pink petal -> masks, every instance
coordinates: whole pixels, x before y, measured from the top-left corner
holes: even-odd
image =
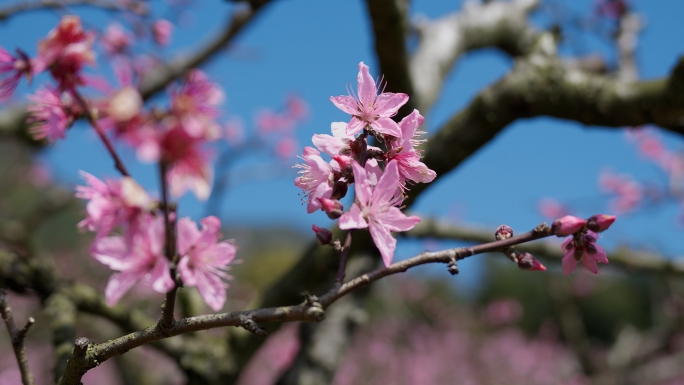
[[[208,266],[222,268],[226,266],[232,262],[235,256],[237,250],[235,245],[225,241],[210,246],[202,251],[201,256],[202,263]]]
[[[357,101],[351,96],[347,96],[343,95],[344,96],[330,97],[331,102],[342,111],[351,115],[359,114]]]
[[[332,122],[331,125],[331,131],[334,137],[338,139],[351,139],[351,137],[346,134],[347,128],[347,123],[343,122]]]
[[[129,265],[125,261],[128,254],[128,250],[123,238],[123,237],[115,236],[117,237],[103,237],[95,240],[92,247],[91,252],[94,258],[111,269],[119,271],[125,269],[125,267]]]
[[[398,138],[402,136],[401,130],[396,122],[390,118],[386,117],[381,117],[376,120],[370,123],[371,127],[377,132],[393,136]]]
[[[170,275],[169,264],[167,258],[163,256],[160,256],[156,259],[154,267],[150,270],[145,278],[145,281],[150,283],[154,291],[161,293],[166,293],[172,289],[175,285],[175,284]]]
[[[598,268],[596,260],[594,259],[589,255],[585,252],[584,256],[583,254],[582,262],[586,268],[590,271],[595,274],[598,274]]]
[[[165,238],[165,222],[163,216],[159,216],[154,218],[153,218],[143,225],[143,227],[148,226],[142,230],[147,232],[146,242],[148,246],[148,249],[153,256],[164,256]]]
[[[381,213],[374,215],[374,220],[380,223],[389,230],[394,231],[407,231],[411,229],[422,220],[416,216],[406,216],[398,207],[390,207]]]
[[[141,270],[134,270],[130,271],[126,271],[112,275],[107,284],[105,290],[105,295],[108,305],[112,306],[116,304],[125,293],[136,283],[143,278],[145,271]]]
[[[359,72],[357,77],[358,85],[358,96],[359,100],[364,107],[367,108],[373,104],[377,95],[377,90],[376,85],[374,80],[371,76],[369,72],[369,68],[362,62],[360,62],[358,68],[359,66]]]
[[[360,132],[365,128],[366,124],[367,123],[363,121],[354,116],[350,121],[347,126],[346,132],[347,136],[352,136]]]
[[[338,224],[341,230],[358,229],[366,228],[369,226],[368,222],[364,218],[360,209],[355,202],[350,209],[350,211],[343,214],[339,219]]]
[[[312,139],[313,144],[321,151],[332,156],[338,155],[340,152],[340,150],[344,144],[340,139],[329,135],[323,134],[315,134]]]
[[[394,252],[396,248],[396,239],[393,238],[389,230],[381,225],[371,222],[369,226],[370,232],[376,246],[379,250],[383,259],[383,261],[386,267],[389,267],[392,261]]]
[[[574,248],[573,250],[567,251],[562,259],[562,270],[564,275],[567,275],[573,272],[576,267],[578,262],[574,257]]]
[[[395,161],[390,161],[386,166],[383,174],[377,184],[372,196],[371,205],[376,207],[387,206],[397,194],[399,189],[399,176],[397,162]]]
[[[207,304],[215,311],[220,311],[225,302],[226,296],[226,289],[227,285],[217,276],[209,272],[198,272],[197,277],[197,288],[201,296]]]
[[[605,250],[600,246],[594,243],[594,247],[595,246],[597,250],[596,254],[589,254],[592,258],[596,260],[598,263],[607,264],[609,263]]]
[[[398,145],[408,146],[412,147],[411,140],[415,135],[416,130],[424,123],[424,118],[415,108],[410,114],[402,119],[398,124],[401,129],[402,133],[402,142]]]
[[[370,204],[372,194],[371,189],[367,181],[367,175],[364,168],[361,167],[358,162],[354,161],[352,163],[356,196],[357,199],[364,208]]]
[[[327,183],[321,183],[313,190],[309,194],[308,198],[309,200],[307,206],[307,212],[312,213],[318,210],[321,206],[318,198],[330,198],[332,191],[332,187]]]
[[[198,229],[196,223],[187,217],[179,220],[177,224],[177,239],[178,251],[181,256],[186,255],[192,246],[196,243],[200,236],[200,232]]]
[[[178,270],[181,276],[182,281],[185,286],[195,286],[197,282],[194,268],[190,268],[189,263],[192,258],[188,255],[183,255],[178,265]]]
[[[375,104],[375,113],[382,117],[390,117],[394,116],[403,105],[408,101],[409,97],[407,94],[399,93],[392,93],[386,92],[377,96]],[[417,109],[413,111],[417,114]],[[422,124],[422,122],[418,125]]]
[[[205,243],[209,245],[216,244],[221,227],[221,222],[219,218],[215,216],[209,216],[200,220],[202,227],[202,234],[199,243]]]

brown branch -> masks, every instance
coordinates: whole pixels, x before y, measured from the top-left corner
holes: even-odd
[[[165,328],[169,327],[173,324],[174,318],[174,313],[176,298],[176,294],[178,287],[176,265],[177,261],[176,254],[176,232],[175,227],[176,219],[171,219],[168,197],[168,189],[166,176],[168,166],[166,162],[162,160],[159,167],[160,173],[160,180],[162,195],[163,208],[165,228],[165,252],[170,264],[170,271],[171,277],[174,282],[174,286],[170,291],[166,293],[166,297],[162,307],[161,327]]]
[[[22,13],[31,11],[42,10],[47,8],[60,9],[65,9],[71,6],[89,6],[110,11],[122,11],[131,12],[143,16],[148,13],[147,7],[141,2],[131,2],[130,6],[122,2],[115,1],[95,0],[41,0],[37,1],[22,1],[0,9],[0,21],[4,21],[10,17]]]
[[[29,329],[35,321],[31,316],[29,318],[25,326],[20,331],[14,321],[11,308],[8,299],[7,291],[3,288],[0,291],[0,312],[5,323],[11,339],[12,345],[19,368],[23,385],[34,385],[34,378],[29,368],[24,343],[25,336]]]
[[[620,247],[615,250],[606,253],[610,262],[609,266],[617,267],[628,272],[639,272],[671,275],[679,277],[684,276],[684,256],[677,258],[669,258],[650,252],[632,250],[626,247]],[[412,230],[400,234],[407,237],[458,240],[477,243],[485,242],[490,239],[494,231],[466,225],[456,225],[424,218]],[[549,242],[537,242],[517,246],[516,250],[523,252],[528,252],[541,259],[552,262],[559,263],[564,254],[559,245]]]
[[[617,128],[650,124],[655,124],[684,136],[684,58],[680,59],[669,77],[650,81],[623,81],[607,76],[587,73],[567,66],[555,56],[555,44],[551,35],[545,34],[539,38],[537,51],[524,59],[520,59],[512,70],[499,81],[483,90],[462,110],[450,118],[429,141],[425,147],[423,163],[437,172],[437,179],[446,174],[491,140],[507,126],[518,119],[543,116],[549,116],[591,125]],[[429,185],[416,183],[409,193],[408,206]]]
[[[74,90],[73,94],[81,107],[84,111],[86,118],[91,126],[92,126],[110,154],[114,161],[115,168],[124,176],[130,177],[129,173],[113,145],[100,126],[91,109],[88,103],[81,94]]]
[[[528,15],[538,6],[539,0],[514,0],[506,2],[496,1],[481,4],[471,3],[459,11],[441,17],[435,20],[429,20],[425,18],[419,18],[413,23],[419,38],[419,45],[410,58],[410,76],[413,81],[415,94],[410,95],[418,99],[418,107],[425,116],[437,99],[445,79],[453,69],[456,62],[467,52],[488,47],[498,48],[512,56],[524,55],[530,51],[539,33],[527,23]]]
[[[395,263],[387,267],[383,267],[362,275],[338,287],[334,287],[321,297],[307,297],[304,303],[297,305],[198,316],[182,319],[174,322],[171,327],[163,329],[157,324],[140,331],[100,344],[90,345],[83,355],[79,349],[75,349],[68,363],[61,385],[78,385],[81,377],[90,369],[115,356],[120,355],[136,347],[166,338],[190,332],[228,326],[243,326],[246,320],[256,323],[301,321],[306,322],[321,322],[325,317],[324,309],[340,298],[381,278],[406,271],[412,267],[432,263],[442,263],[447,264],[451,261],[463,259],[473,255],[503,250],[507,247],[551,236],[550,228],[543,223],[534,230],[511,238],[466,248],[457,248],[434,252],[425,252],[406,260]]]

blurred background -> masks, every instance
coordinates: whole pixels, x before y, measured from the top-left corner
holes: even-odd
[[[336,304],[344,317],[331,314],[318,331],[306,325],[285,325],[257,341],[239,331],[213,330],[186,336],[182,344],[174,342],[136,349],[87,373],[83,384],[292,383],[377,384],[684,384],[684,288],[681,271],[684,173],[681,136],[652,126],[610,130],[547,117],[517,120],[448,174],[441,177],[419,196],[409,210],[427,220],[440,223],[450,230],[439,234],[427,232],[400,237],[395,259],[480,241],[504,222],[521,234],[540,223],[569,213],[585,217],[601,212],[619,216],[600,242],[620,263],[603,266],[596,276],[581,268],[567,277],[560,272],[560,240],[552,240],[535,253],[549,269],[544,273],[521,271],[501,255],[476,256],[459,263],[460,274],[452,277],[442,265],[416,268],[373,285],[348,302]],[[299,282],[291,272],[315,247],[311,225],[334,226],[322,212],[307,214],[295,183],[297,156],[316,133],[330,133],[330,123],[348,119],[328,99],[355,87],[358,62],[366,62],[374,76],[382,76],[375,48],[373,26],[365,1],[280,0],[264,5],[234,39],[200,66],[227,94],[222,117],[224,138],[209,149],[215,161],[214,191],[207,202],[188,194],[179,200],[179,214],[197,220],[209,214],[222,218],[225,238],[234,238],[240,249],[224,311],[243,310],[278,298],[296,303],[276,293],[322,292],[332,284]],[[91,234],[79,234],[75,224],[83,218],[85,203],[72,197],[81,169],[102,178],[118,176],[96,135],[84,122],[77,122],[64,140],[48,145],[30,140],[22,129],[2,131],[0,145],[0,270],[19,323],[30,315],[37,319],[28,340],[29,361],[39,384],[50,383],[63,346],[56,342],[64,312],[54,304],[56,290],[74,282],[91,286],[100,297],[110,271],[88,256]],[[29,9],[3,14],[21,2],[0,0],[0,45],[10,51],[17,47],[34,56],[37,44],[64,14],[77,13],[101,38],[115,21],[137,41],[129,53],[143,62],[162,63],[190,56],[250,6],[246,3],[203,0],[113,1],[115,10],[89,5]],[[595,58],[608,76],[619,66],[618,36],[626,13],[638,16],[634,56],[639,80],[667,77],[684,50],[681,30],[684,2],[544,0],[529,15],[528,21],[535,29],[553,31],[558,37],[560,58]],[[428,138],[486,87],[507,74],[517,59],[497,49],[485,47],[465,53],[445,79],[440,97],[426,116]],[[71,332],[101,342],[155,322],[163,296],[136,286],[122,301],[132,310],[127,316],[83,302],[76,302]],[[413,0],[408,13],[414,22],[437,19],[491,2]],[[160,190],[155,166],[137,161],[133,150],[122,144],[118,147],[134,177],[156,197]],[[20,383],[8,336],[0,333],[0,385]],[[210,312],[192,288],[181,291],[181,311],[184,316]],[[154,44],[149,26],[163,18],[173,24],[169,45]],[[30,87],[24,81],[12,100],[0,104],[6,111],[17,107],[45,80],[38,76]],[[113,79],[109,55],[100,51],[94,73]],[[368,271],[374,264],[360,257],[350,271]],[[163,91],[146,101],[152,106],[166,103]],[[417,46],[419,37],[409,34],[408,51]],[[218,339],[214,350],[199,347]]]

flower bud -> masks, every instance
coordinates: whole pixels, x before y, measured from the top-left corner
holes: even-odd
[[[320,201],[322,211],[326,212],[326,213],[330,219],[336,219],[340,217],[343,213],[343,205],[338,200],[323,198],[318,198],[319,203]]]
[[[604,231],[610,227],[617,217],[613,215],[602,214],[594,215],[587,220],[587,225],[588,229],[598,233]]]
[[[514,235],[513,230],[511,227],[504,224],[498,227],[495,233],[495,236],[496,240],[501,240],[510,238]]]
[[[341,155],[337,155],[332,158],[338,163],[339,166],[341,171],[346,169],[350,169],[351,167],[351,159],[349,156]]]
[[[332,244],[332,238],[333,236],[331,231],[326,229],[319,228],[318,226],[314,225],[312,225],[312,230],[315,232],[317,241],[322,245],[328,245]]]
[[[348,185],[347,182],[343,181],[337,181],[334,185],[332,190],[331,197],[333,199],[339,199],[343,198],[346,194],[348,189]]]
[[[528,253],[524,253],[518,256],[518,266],[521,270],[540,271],[545,271],[546,267],[541,264],[532,254]]]
[[[569,215],[555,220],[552,225],[551,229],[553,234],[557,236],[567,236],[575,233],[582,229],[587,222],[583,219]]]

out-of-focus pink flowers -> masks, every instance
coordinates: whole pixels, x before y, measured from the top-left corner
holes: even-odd
[[[398,137],[402,137],[402,131],[395,121],[391,119],[408,100],[408,94],[383,92],[382,88],[378,90],[376,83],[370,75],[368,68],[362,61],[359,66],[357,95],[345,95],[330,98],[334,105],[346,113],[353,115],[347,126],[347,135],[354,135],[360,132],[367,126],[380,133]]]
[[[403,135],[392,142],[393,151],[390,151],[389,160],[397,160],[401,181],[403,187],[408,180],[417,183],[429,183],[435,179],[436,173],[420,161],[421,156],[419,151],[414,148],[424,141],[418,137],[425,132],[416,130],[422,125],[424,118],[417,109],[400,121],[399,125]]]
[[[191,137],[208,139],[209,140],[217,139],[221,133],[220,127],[215,120],[219,114],[218,105],[222,103],[224,99],[223,91],[214,83],[210,81],[206,75],[202,71],[196,70],[191,70],[186,76],[180,88],[174,89],[170,92],[171,106],[171,113],[180,120],[183,128]]]
[[[287,115],[291,117],[294,121],[302,121],[308,119],[309,115],[309,109],[308,105],[305,100],[298,96],[293,94],[294,95],[289,95],[286,99],[285,104],[287,112]]]
[[[616,195],[609,201],[609,208],[617,213],[625,213],[633,211],[644,199],[643,186],[626,175],[618,175],[609,171],[605,171],[600,174],[599,179],[599,186],[602,191],[606,193]]]
[[[181,218],[178,223],[178,251],[180,258],[178,269],[184,284],[188,286],[196,286],[202,298],[214,311],[218,311],[223,307],[226,297],[225,289],[229,286],[224,281],[232,278],[226,273],[235,256],[236,248],[233,244],[227,241],[218,242],[218,238],[221,224],[219,219],[213,215],[201,220],[202,230],[198,230],[197,225],[188,218]]]
[[[171,277],[168,260],[163,254],[164,236],[164,222],[162,216],[154,218],[150,215],[145,215],[141,220],[141,226],[129,237],[125,238],[121,236],[105,237],[97,239],[93,245],[92,252],[96,259],[110,268],[118,272],[111,276],[105,289],[105,296],[109,305],[113,305],[135,284],[141,281],[160,293],[166,293],[174,287],[174,282]]]
[[[92,48],[95,36],[92,32],[85,32],[81,25],[80,18],[75,15],[67,15],[62,18],[57,27],[49,32],[47,37],[39,43],[38,55],[34,61],[34,73],[49,69],[54,79],[58,81],[60,90],[72,90],[77,86],[84,85],[89,82],[81,73],[82,66],[95,63],[95,54]]]
[[[177,197],[183,195],[186,191],[190,190],[196,195],[198,199],[204,200],[208,198],[211,190],[211,183],[213,176],[213,171],[208,159],[206,150],[201,149],[204,141],[200,139],[190,137],[185,130],[177,128],[169,131],[163,134],[159,144],[161,153],[161,159],[171,165],[166,177],[170,187],[170,191],[172,195]]]
[[[0,48],[0,101],[6,100],[10,97],[16,88],[21,77],[26,76],[29,80],[32,76],[31,61],[27,55],[17,49],[18,57],[14,57],[1,47]]]
[[[280,158],[284,159],[288,159],[293,157],[296,153],[298,146],[297,140],[291,137],[284,137],[279,140],[276,145],[276,153]]]
[[[164,19],[160,19],[155,21],[152,27],[152,31],[154,39],[157,44],[161,46],[165,46],[169,44],[173,27],[172,23]]]
[[[366,170],[356,162],[352,163],[355,181],[356,202],[352,206],[349,212],[342,215],[339,221],[339,227],[344,230],[353,229],[369,228],[372,237],[382,256],[385,266],[390,266],[396,247],[396,240],[391,235],[390,231],[407,231],[413,228],[420,221],[420,217],[404,215],[397,206],[403,201],[399,186],[399,174],[397,162],[393,161],[388,163],[384,172],[373,190],[367,181]]]
[[[45,139],[52,142],[65,137],[66,131],[73,123],[82,110],[75,102],[69,94],[63,93],[54,88],[45,87],[40,89],[33,95],[27,96],[30,102],[27,108],[29,115],[27,122],[32,125],[29,131],[36,140]]]
[[[545,218],[550,219],[559,218],[570,214],[570,210],[568,209],[562,204],[556,200],[551,198],[544,198],[539,201],[537,205],[537,209],[541,216]]]
[[[129,46],[131,45],[133,38],[131,34],[123,29],[121,25],[117,23],[113,23],[106,28],[100,40],[105,51],[111,55],[116,55],[124,53]]]
[[[567,238],[563,243],[561,247],[565,254],[562,260],[562,268],[564,275],[570,274],[575,268],[580,261],[590,271],[595,274],[598,274],[598,268],[597,263],[607,264],[608,260],[605,252],[603,248],[596,244],[598,234],[588,229],[585,234],[576,234],[572,237]]]
[[[109,180],[103,181],[88,173],[81,171],[81,176],[85,179],[87,186],[76,186],[76,197],[89,200],[86,206],[87,218],[78,223],[78,229],[94,231],[97,238],[106,236],[117,226],[123,224],[136,225],[138,217],[151,208],[151,200],[143,188],[130,177],[124,177],[119,180]]]

